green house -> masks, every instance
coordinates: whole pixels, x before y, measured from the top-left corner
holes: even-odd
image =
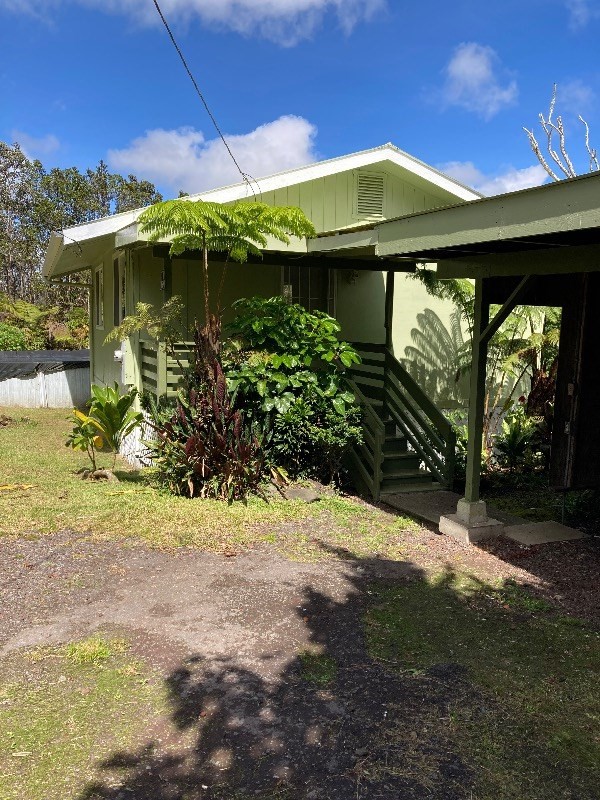
[[[435,398],[422,389],[428,377],[416,382],[399,363],[426,308],[447,326],[454,307],[429,296],[422,284],[410,276],[415,270],[414,261],[395,256],[384,258],[378,255],[372,237],[375,223],[479,198],[476,192],[388,143],[386,145],[261,178],[256,185],[257,197],[268,204],[299,206],[312,221],[319,235],[310,241],[292,241],[288,247],[275,242],[264,250],[262,259],[243,265],[229,265],[223,304],[226,322],[234,300],[243,296],[284,294],[310,310],[326,310],[340,321],[343,339],[357,343],[364,356],[364,369],[356,377],[358,391],[368,406],[383,402],[383,372],[391,367],[409,383],[413,395],[419,388],[430,405]],[[177,364],[169,361],[162,347],[145,335],[135,335],[118,346],[104,343],[106,334],[142,301],[159,306],[174,294],[183,298],[181,357],[185,358],[190,346],[185,343],[194,320],[202,315],[202,280],[199,262],[193,253],[171,259],[167,244],[149,243],[138,229],[139,210],[114,215],[53,234],[46,255],[43,275],[51,280],[85,268],[91,271],[90,300],[91,381],[102,384],[114,382],[163,395],[175,394],[179,378]],[[380,419],[367,455],[372,462],[364,473],[366,488],[376,497],[385,480],[373,466],[383,467],[385,445],[396,448],[400,457],[407,447],[394,424],[385,429]],[[434,430],[420,441],[407,440],[419,455],[388,462],[388,486],[398,486],[394,479],[405,464],[404,474],[418,480],[422,475],[423,448],[438,453],[446,441],[436,442]],[[190,196],[225,203],[252,197],[248,185],[241,183]],[[215,253],[208,268],[218,282],[223,265]],[[432,475],[443,483],[449,477],[434,467]],[[434,417],[444,429],[443,416]],[[393,314],[394,305],[402,313]]]

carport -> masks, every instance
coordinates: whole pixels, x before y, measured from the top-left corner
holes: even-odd
[[[484,413],[484,395],[488,342],[517,304],[559,306],[563,308],[551,457],[551,482],[559,490],[600,487],[600,427],[597,416],[600,409],[600,380],[597,355],[600,349],[600,176],[598,172],[509,194],[482,199],[407,216],[375,225],[368,242],[380,259],[396,258],[419,264],[437,264],[437,278],[472,278],[475,283],[475,314],[469,406],[466,490],[454,514],[441,518],[440,530],[470,542],[501,532],[502,523],[488,517],[485,502],[480,499],[481,454]],[[336,249],[344,249],[344,235],[336,237]],[[349,235],[347,247],[356,248],[356,239]],[[501,306],[490,319],[490,305]]]
[[[456,514],[441,519],[440,529],[471,541],[498,533],[499,523],[489,517],[479,494],[486,366],[488,342],[517,304],[559,306],[563,307],[551,459],[551,481],[560,490],[600,487],[600,429],[597,416],[600,404],[600,380],[597,367],[597,355],[600,351],[600,322],[597,311],[600,305],[600,174],[594,173],[578,178],[398,219],[377,227],[377,252],[381,257],[396,256],[437,263],[438,278],[465,277],[475,279],[475,315],[469,407],[467,469],[465,497],[459,501]],[[490,320],[490,304],[500,304],[500,308]]]

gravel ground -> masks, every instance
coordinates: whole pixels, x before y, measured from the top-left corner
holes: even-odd
[[[356,561],[332,557],[313,563],[292,562],[265,546],[228,557],[184,549],[163,553],[130,541],[98,541],[66,531],[50,536],[3,539],[0,572],[0,656],[13,656],[19,649],[71,641],[98,631],[117,631],[128,638],[135,653],[161,672],[168,688],[172,716],[148,729],[148,740],[138,752],[118,755],[104,766],[108,778],[84,790],[79,800],[128,798],[132,800],[187,800],[259,796],[317,800],[433,798],[439,800],[470,797],[471,775],[429,719],[441,720],[472,688],[456,665],[441,665],[419,676],[394,674],[368,657],[360,625],[372,580],[400,582],[421,578],[425,571],[444,569],[470,571],[485,580],[512,578],[576,616],[599,621],[597,581],[600,554],[597,539],[527,548],[499,539],[481,548],[467,547],[426,529],[406,534],[404,562],[374,557]],[[306,649],[325,654],[338,665],[331,683],[321,686],[304,679],[298,653]],[[383,744],[387,728],[394,726],[394,741],[404,740],[402,770],[384,769],[390,753]],[[121,776],[115,787],[114,770]]]

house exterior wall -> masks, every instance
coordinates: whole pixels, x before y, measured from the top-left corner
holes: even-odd
[[[360,172],[384,175],[383,218],[399,216],[447,204],[448,194],[432,186],[428,192],[379,165],[365,170],[353,170],[262,194],[259,199],[269,204],[298,206],[305,212],[320,233],[348,228],[382,218],[357,215],[357,183]],[[384,342],[385,273],[337,271],[335,283],[336,315],[342,327],[342,337],[353,342]],[[98,329],[93,318],[91,341],[93,352],[93,382],[109,383],[115,380],[141,388],[139,353],[140,338],[149,339],[147,334],[136,335],[126,344],[123,367],[113,359],[119,343],[103,344],[104,338],[113,326],[113,253],[108,253],[104,260],[104,329]],[[405,356],[405,347],[412,344],[412,331],[417,325],[417,316],[427,308],[434,310],[444,325],[449,326],[453,304],[430,297],[423,286],[409,277],[397,274],[395,286],[393,349],[398,359]],[[152,247],[148,246],[128,252],[127,313],[133,312],[138,301],[159,307],[167,299],[160,282],[165,264],[163,258],[154,256]],[[232,318],[232,302],[239,297],[257,295],[268,297],[280,294],[282,288],[281,268],[277,266],[230,264],[221,302],[225,323]],[[171,294],[183,297],[186,305],[181,320],[181,337],[187,341],[195,318],[202,319],[203,299],[201,265],[199,260],[172,259]],[[220,263],[210,264],[212,300],[216,298],[223,267]]]
[[[104,340],[114,325],[113,295],[114,291],[113,276],[113,250],[104,255],[101,261],[95,264],[92,270],[90,348],[92,354],[91,363],[91,382],[104,385],[111,384],[115,381],[121,382],[121,364],[114,359],[115,350],[119,349],[119,343],[113,342],[105,345]],[[96,283],[95,276],[98,269],[102,269],[104,294],[103,298],[96,297]],[[103,316],[103,324],[98,326],[97,310],[98,302],[102,302]]]

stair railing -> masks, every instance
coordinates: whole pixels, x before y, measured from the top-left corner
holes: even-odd
[[[385,436],[385,426],[382,420],[375,411],[370,401],[363,393],[355,381],[350,378],[349,383],[363,414],[363,443],[354,447],[350,454],[350,460],[356,475],[375,502],[379,501],[381,488],[383,455]]]
[[[409,373],[388,349],[385,355],[384,383],[385,409],[421,458],[426,466],[442,486],[451,488],[454,478],[456,442],[456,434],[453,426]]]
[[[425,392],[384,344],[353,343],[363,362],[352,370],[352,383],[361,407],[369,407],[371,413],[381,421],[389,415],[428,469],[442,486],[451,488],[454,478],[456,442],[456,434],[454,428]],[[381,482],[382,465],[380,460],[378,475]]]

